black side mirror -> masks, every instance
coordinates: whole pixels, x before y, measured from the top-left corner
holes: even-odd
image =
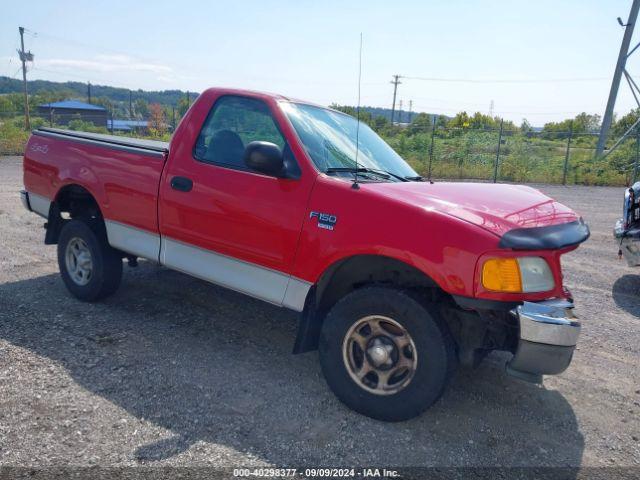
[[[246,147],[244,153],[244,163],[251,169],[264,174],[279,177],[285,177],[285,172],[283,154],[280,148],[274,143],[263,141],[252,141]]]

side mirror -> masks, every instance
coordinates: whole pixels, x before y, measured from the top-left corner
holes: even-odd
[[[279,177],[284,177],[284,163],[283,154],[280,148],[274,143],[263,141],[252,141],[246,147],[244,153],[244,163],[251,169],[264,174]]]

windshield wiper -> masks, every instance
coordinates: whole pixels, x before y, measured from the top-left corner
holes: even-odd
[[[404,179],[408,181],[416,181],[420,182],[424,181],[424,177],[417,175],[419,176],[405,176]]]
[[[377,175],[383,178],[388,179],[392,176],[386,172],[381,171],[363,167],[356,168],[354,167],[330,167],[326,169],[325,173],[336,173],[340,172],[357,173],[372,173]]]
[[[410,181],[410,179],[406,177],[401,176],[388,171],[384,170],[375,169],[367,167],[358,167],[357,169],[354,167],[330,167],[326,169],[326,173],[342,172],[361,173],[372,173],[387,179],[394,178],[400,181],[405,182]]]

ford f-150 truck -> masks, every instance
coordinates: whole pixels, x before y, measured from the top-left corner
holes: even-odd
[[[499,349],[513,354],[506,370],[521,379],[539,382],[544,374],[558,374],[569,366],[581,326],[572,314],[573,298],[563,284],[560,258],[589,237],[589,230],[580,215],[536,190],[525,186],[426,181],[366,125],[341,112],[277,95],[230,89],[210,89],[200,95],[179,124],[170,143],[46,128],[34,131],[25,150],[22,200],[26,208],[46,218],[44,244],[56,244],[61,277],[71,294],[83,301],[97,301],[117,291],[125,261],[134,267],[139,257],[301,313],[294,354],[317,349],[325,379],[338,398],[352,409],[377,419],[396,421],[414,417],[438,400],[458,364],[475,365],[489,352]]]

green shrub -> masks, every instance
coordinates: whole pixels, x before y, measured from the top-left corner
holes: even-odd
[[[8,121],[0,123],[0,155],[22,155],[27,141],[30,134],[30,132],[24,130],[24,126],[18,127],[11,121]]]

